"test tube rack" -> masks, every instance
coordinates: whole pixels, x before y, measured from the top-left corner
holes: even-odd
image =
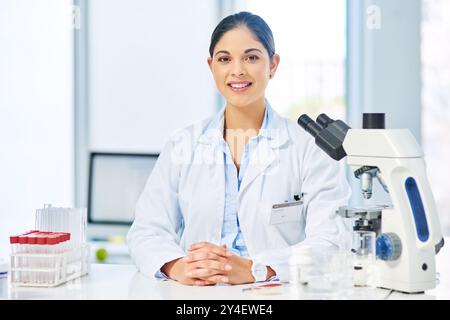
[[[54,287],[88,274],[90,270],[90,247],[86,241],[86,230],[87,218],[86,209],[68,208],[57,208],[45,204],[44,209],[36,210],[36,230],[10,237],[11,247],[11,263],[10,282],[12,286],[50,287]]]
[[[55,287],[69,281],[73,280],[89,273],[90,269],[89,258],[89,244],[84,244],[66,251],[52,254],[47,253],[11,253],[11,265],[10,282],[12,286],[50,287]]]

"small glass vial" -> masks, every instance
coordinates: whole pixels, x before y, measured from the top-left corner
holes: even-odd
[[[363,287],[368,285],[369,271],[372,272],[372,266],[375,260],[376,256],[376,251],[375,247],[376,239],[376,233],[372,231],[362,230],[355,230],[353,234],[353,246],[352,250],[354,254],[353,275],[353,285],[356,287]]]
[[[310,246],[300,245],[293,248],[289,261],[290,275],[290,283],[295,286],[300,285],[307,285],[309,281],[309,275],[311,270],[314,266],[314,261],[312,249]]]
[[[365,263],[357,262],[354,264],[353,271],[353,285],[356,287],[363,287],[367,286],[367,267],[363,264]]]

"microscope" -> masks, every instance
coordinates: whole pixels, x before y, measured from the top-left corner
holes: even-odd
[[[379,287],[407,293],[418,293],[436,287],[436,273],[435,256],[444,245],[440,224],[434,199],[427,179],[423,152],[411,132],[406,129],[385,129],[385,114],[363,114],[363,129],[353,129],[341,120],[333,120],[325,114],[321,114],[315,121],[305,114],[298,119],[298,124],[315,138],[315,143],[332,158],[338,161],[347,156],[347,163],[360,183],[363,199],[372,198],[372,188],[375,177],[392,200],[392,206],[385,205],[355,208],[341,207],[336,212],[343,217],[355,219],[354,230],[370,230],[376,232],[376,266],[379,272]]]

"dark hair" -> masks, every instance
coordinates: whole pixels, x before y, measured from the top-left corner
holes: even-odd
[[[213,32],[211,37],[211,41],[209,49],[210,56],[213,56],[214,49],[217,43],[222,37],[225,33],[231,30],[240,26],[244,26],[248,28],[258,39],[268,52],[270,58],[271,60],[275,52],[275,47],[274,40],[272,32],[270,28],[264,20],[260,17],[249,12],[240,12],[235,14],[225,17],[216,27]]]

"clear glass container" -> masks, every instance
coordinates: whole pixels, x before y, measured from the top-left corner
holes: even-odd
[[[325,250],[308,248],[295,248],[293,249],[289,265],[290,269],[290,279],[291,291],[295,298],[317,298],[316,294],[321,297],[336,298],[344,298],[348,292],[352,287],[352,264],[353,258],[352,254],[335,250]]]

